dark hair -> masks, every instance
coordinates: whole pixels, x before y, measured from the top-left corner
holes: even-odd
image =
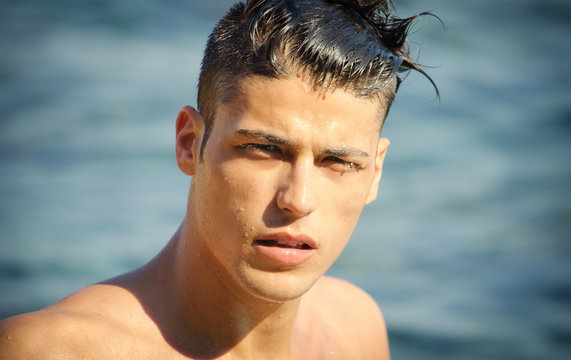
[[[198,108],[205,122],[205,131],[200,156],[210,134],[217,107],[221,104],[231,102],[239,93],[240,81],[253,75],[271,78],[283,78],[300,71],[315,90],[324,91],[331,89],[344,88],[359,97],[382,99],[388,111],[401,80],[397,73],[413,69],[422,73],[434,84],[430,78],[410,56],[406,39],[408,30],[413,20],[421,14],[408,18],[401,19],[392,14],[389,0],[249,0],[245,3],[236,3],[216,26],[209,38],[203,59],[198,88]]]

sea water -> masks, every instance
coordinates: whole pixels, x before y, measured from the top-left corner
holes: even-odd
[[[413,73],[404,81],[382,133],[391,140],[378,200],[366,207],[352,240],[329,274],[349,279],[371,293],[383,309],[394,359],[568,359],[571,351],[571,69],[571,4],[564,0],[396,1],[399,16],[408,16],[430,9],[445,22],[444,29],[438,20],[424,16],[413,29],[411,48],[441,89],[440,103],[427,80]],[[189,179],[177,170],[174,158],[174,119],[184,104],[195,104],[197,77],[206,36],[232,1],[30,1],[2,1],[0,7],[0,318],[44,307],[76,289],[142,265],[162,247],[183,218]]]

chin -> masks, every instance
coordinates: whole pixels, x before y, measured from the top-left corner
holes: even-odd
[[[308,291],[322,275],[320,274],[308,274],[294,270],[288,271],[271,272],[252,269],[248,267],[239,272],[240,281],[247,291],[258,299],[270,302],[283,303],[298,299]]]

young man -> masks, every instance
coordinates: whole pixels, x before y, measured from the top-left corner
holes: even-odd
[[[183,107],[176,122],[176,157],[179,168],[192,177],[185,220],[165,248],[150,262],[138,270],[86,288],[45,309],[5,320],[0,327],[0,359],[389,359],[388,340],[382,315],[376,304],[366,293],[345,281],[322,276],[345,248],[364,205],[375,199],[389,140],[378,136],[398,85],[397,72],[418,68],[408,57],[405,38],[411,19],[400,20],[390,13],[387,1],[257,0],[235,5],[217,25],[207,45],[199,84],[198,109]]]

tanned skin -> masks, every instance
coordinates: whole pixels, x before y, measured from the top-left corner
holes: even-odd
[[[188,106],[181,110],[176,123],[176,160],[181,171],[192,177],[186,215],[179,229],[160,253],[140,269],[78,291],[48,308],[4,320],[0,324],[0,360],[27,359],[272,359],[389,359],[387,335],[382,315],[374,300],[362,290],[342,280],[322,276],[344,249],[364,206],[375,199],[389,140],[380,137],[379,102],[359,98],[341,89],[324,93],[316,92],[300,77],[276,80],[257,78],[243,79],[242,93],[232,104],[220,105],[201,160],[199,155],[205,125],[200,113]],[[290,248],[277,245],[278,240]]]

